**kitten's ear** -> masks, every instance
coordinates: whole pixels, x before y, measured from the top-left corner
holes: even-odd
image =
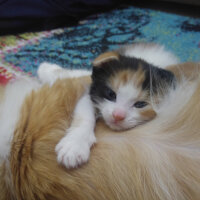
[[[173,73],[167,70],[158,68],[159,69],[157,69],[152,82],[152,85],[155,85],[155,91],[157,91],[157,90],[161,92],[165,92],[165,89],[172,86],[173,87],[175,87],[176,83],[176,79]]]
[[[159,81],[163,81],[168,84],[172,84],[175,80],[175,78],[174,74],[170,71],[164,69],[160,69],[160,67],[157,71],[157,76]]]
[[[94,67],[100,67],[101,65],[102,64],[107,62],[111,60],[117,60],[119,59],[119,55],[118,53],[114,51],[109,51],[111,52],[106,52],[102,54],[99,55],[92,63]]]

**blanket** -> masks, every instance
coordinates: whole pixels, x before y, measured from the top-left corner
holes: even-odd
[[[0,36],[0,81],[4,83],[13,78],[20,76],[35,76],[39,64],[45,61],[58,64],[64,67],[72,69],[91,69],[91,62],[96,56],[105,51],[114,49],[124,44],[130,44],[134,42],[154,42],[165,46],[169,50],[179,57],[181,62],[190,61],[200,61],[200,19],[162,12],[150,9],[127,6],[129,7],[120,8],[104,13],[92,15],[80,21],[78,25],[64,28],[40,32],[33,32],[14,35]]]

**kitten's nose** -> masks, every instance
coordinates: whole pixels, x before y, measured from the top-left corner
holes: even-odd
[[[115,122],[123,121],[125,119],[126,115],[125,111],[121,110],[114,110],[112,114],[113,118],[114,118]]]

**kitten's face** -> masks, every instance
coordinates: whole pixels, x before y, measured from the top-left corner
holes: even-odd
[[[102,97],[95,98],[96,107],[97,107],[104,120],[109,127],[115,130],[123,130],[135,127],[136,126],[152,119],[156,116],[156,114],[151,105],[148,92],[142,89],[141,84],[139,78],[143,79],[143,75],[144,74],[140,74],[142,77],[138,77],[139,73],[135,74],[128,70],[122,71],[112,75],[107,81],[105,85],[102,85]]]
[[[100,113],[107,125],[111,128],[115,130],[123,130],[132,128],[136,126],[144,123],[153,119],[156,115],[156,113],[152,106],[150,95],[150,91],[149,70],[148,70],[150,66],[146,63],[138,59],[119,56],[118,55],[117,59],[112,59],[105,62],[93,68],[92,80],[93,80],[90,92],[91,98],[98,109]],[[155,86],[155,80],[150,82]],[[156,93],[157,92],[155,87],[154,89]]]

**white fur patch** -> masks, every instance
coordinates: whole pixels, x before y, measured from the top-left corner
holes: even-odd
[[[91,71],[85,70],[81,70],[67,69],[63,68],[58,65],[45,62],[43,63],[41,63],[38,69],[37,73],[39,78],[42,83],[48,83],[51,85],[58,79],[70,78],[74,78],[79,77],[91,75]]]
[[[10,146],[13,135],[18,118],[19,120],[20,109],[24,100],[25,97],[34,89],[38,88],[39,86],[38,82],[34,80],[30,80],[26,79],[26,80],[21,79],[23,80],[18,80],[14,82],[7,85],[5,91],[4,97],[0,105],[0,157],[0,161],[7,158],[9,154],[10,150]]]
[[[179,63],[179,59],[169,51],[165,50],[164,46],[156,45],[148,46],[148,47],[144,45],[131,45],[125,50],[124,55],[126,56],[140,58],[144,60],[149,63],[161,68],[164,68],[170,65],[178,64]]]
[[[126,84],[119,87],[118,91],[116,91],[116,102],[110,101],[105,99],[101,102],[98,105],[99,110],[100,110],[106,124],[111,128],[115,130],[125,130],[131,128],[132,128],[137,125],[140,121],[140,114],[139,114],[137,109],[132,106],[135,102],[138,96],[139,92],[137,88],[135,88],[133,84]],[[126,116],[124,120],[117,123],[114,122],[114,119],[112,114],[114,110],[118,110],[119,109],[126,113],[125,114]]]
[[[183,106],[187,104],[194,92],[195,91],[197,82],[196,83],[194,82],[192,83],[185,79],[186,80],[182,80],[181,84],[178,84],[176,89],[175,90],[173,89],[170,90],[168,95],[166,95],[162,102],[159,106],[154,108],[160,117],[159,119],[163,120],[167,124],[167,119],[175,118],[178,112],[181,112],[179,111],[183,110]]]

